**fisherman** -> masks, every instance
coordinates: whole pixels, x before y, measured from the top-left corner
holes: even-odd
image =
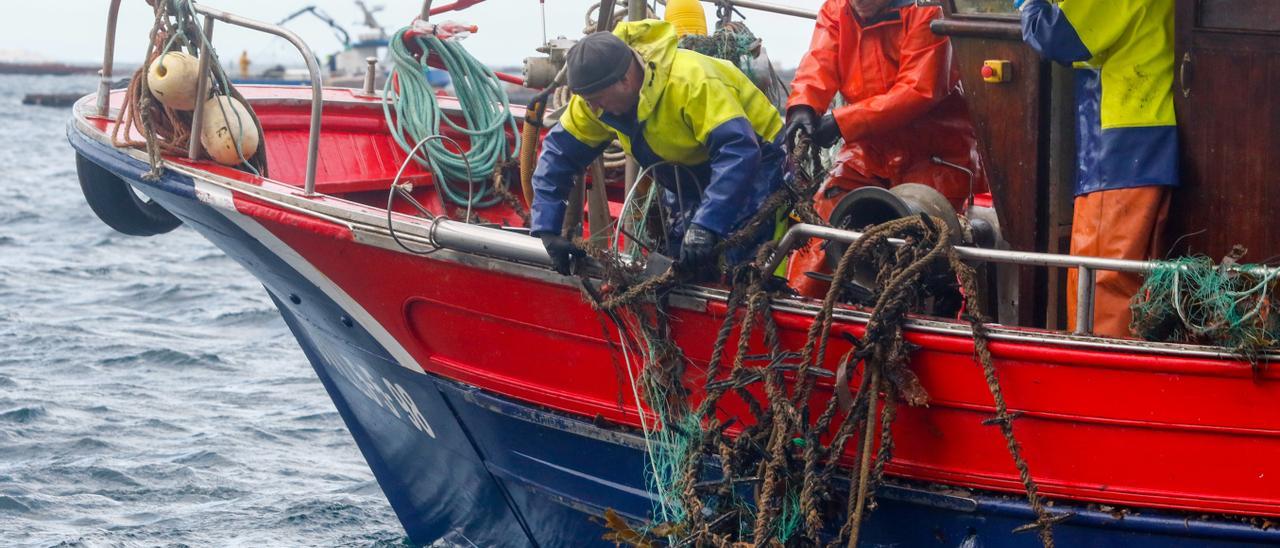
[[[797,70],[787,105],[785,141],[790,148],[801,131],[809,134],[817,146],[827,148],[844,139],[831,174],[815,195],[815,210],[826,220],[846,193],[864,186],[892,187],[902,183],[921,183],[937,189],[958,211],[971,193],[970,176],[961,170],[930,161],[934,156],[974,171],[973,192],[987,191],[974,130],[961,90],[959,73],[952,64],[950,39],[933,33],[929,25],[941,15],[938,7],[918,7],[913,0],[826,0],[819,13],[810,48]],[[793,255],[788,272],[789,283],[804,296],[817,297],[825,294],[827,284],[806,276],[805,272],[828,272],[823,241],[814,240]],[[838,92],[846,104],[828,110]]]
[[[1078,255],[1141,260],[1158,256],[1172,188],[1178,186],[1178,146],[1173,94],[1173,0],[1064,0],[1056,6],[1044,0],[1015,0],[1014,5],[1020,9],[1024,40],[1044,57],[1063,64],[1075,63],[1075,94],[1077,105],[1077,173],[1070,253]],[[1130,273],[1096,271],[1094,334],[1117,337],[1130,337],[1130,300],[1142,283],[1140,276]],[[1072,268],[1067,276],[1069,329],[1074,329],[1077,301],[1077,272]]]
[[[781,183],[785,154],[775,140],[781,133],[782,119],[767,97],[733,64],[677,47],[677,33],[670,23],[652,20],[619,24],[613,33],[593,33],[577,43],[567,54],[568,87],[574,94],[558,125],[547,133],[533,178],[532,233],[540,237],[558,272],[569,274],[571,261],[583,251],[560,232],[567,207],[582,207],[566,202],[575,177],[615,139],[642,167],[670,161],[654,170],[672,217],[666,252],[677,258],[677,270],[707,280],[717,268],[719,244],[737,229]]]

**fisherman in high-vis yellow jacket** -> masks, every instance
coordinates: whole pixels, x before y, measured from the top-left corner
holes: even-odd
[[[573,180],[614,138],[642,167],[669,161],[689,169],[666,165],[654,170],[658,182],[664,187],[666,204],[673,213],[667,252],[678,256],[678,264],[685,272],[705,272],[717,261],[716,246],[760,207],[766,197],[781,185],[785,154],[776,140],[782,129],[782,118],[766,96],[733,64],[677,47],[677,32],[668,22],[649,20],[620,24],[613,33],[596,33],[585,37],[567,55],[568,85],[575,94],[558,124],[546,136],[533,178],[532,233],[541,238],[558,271],[568,274],[570,258],[582,252],[559,233],[567,207],[581,207],[565,203]]]
[[[1043,0],[1015,0],[1020,10],[1024,41],[1048,59],[1075,66],[1077,113],[1077,173],[1071,254],[1123,259],[1147,259],[1157,256],[1170,201],[1170,190],[1178,185],[1178,145],[1174,107],[1173,0],[1064,0],[1056,5]],[[1122,337],[1131,335],[1129,301],[1142,282],[1136,274],[1099,271],[1096,278],[1094,332],[1100,335]],[[1076,271],[1068,275],[1068,318],[1074,325],[1076,300]]]

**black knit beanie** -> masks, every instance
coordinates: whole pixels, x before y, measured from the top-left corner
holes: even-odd
[[[632,49],[616,36],[607,32],[596,32],[585,37],[572,47],[567,54],[567,77],[570,90],[579,95],[589,94],[603,89],[621,80],[630,68],[634,54]]]

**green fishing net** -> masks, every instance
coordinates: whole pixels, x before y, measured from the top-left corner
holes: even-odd
[[[1273,296],[1280,271],[1256,265],[1235,264],[1229,261],[1220,265],[1202,256],[1165,261],[1148,273],[1144,283],[1129,305],[1134,316],[1130,326],[1135,334],[1146,340],[1206,344],[1230,347],[1252,361],[1268,350],[1275,349],[1280,341],[1280,310]]]

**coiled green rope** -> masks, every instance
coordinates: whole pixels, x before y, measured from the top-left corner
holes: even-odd
[[[489,180],[498,166],[519,153],[519,140],[508,140],[507,129],[519,134],[505,89],[492,71],[473,57],[455,41],[441,39],[432,35],[418,35],[412,38],[423,54],[417,59],[404,42],[404,35],[411,27],[406,27],[395,34],[389,43],[392,73],[384,87],[383,111],[396,142],[409,154],[424,137],[441,134],[441,123],[446,124],[468,138],[470,145],[466,151],[452,149],[438,139],[423,144],[414,155],[415,162],[431,170],[436,184],[445,198],[458,205],[480,208],[494,205],[502,199],[488,184],[475,184]],[[442,61],[453,82],[464,124],[460,125],[445,115],[438,103],[434,89],[426,80],[427,60],[430,54],[436,54]]]

